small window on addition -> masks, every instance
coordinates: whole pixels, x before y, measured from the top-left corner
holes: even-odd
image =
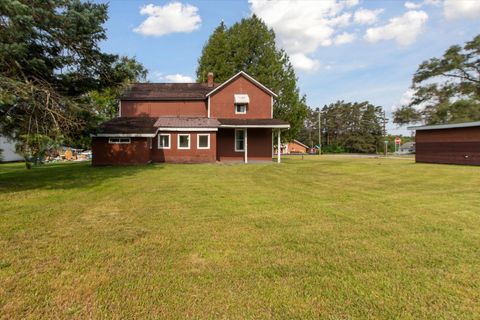
[[[197,149],[210,149],[210,134],[198,134],[197,139]]]
[[[129,138],[109,138],[109,144],[129,144],[131,143],[131,139]]]
[[[190,149],[190,134],[178,134],[178,149]]]
[[[247,110],[247,104],[242,103],[239,103],[235,104],[235,113],[238,114],[246,114]]]
[[[159,134],[158,137],[158,149],[170,149],[170,134]]]

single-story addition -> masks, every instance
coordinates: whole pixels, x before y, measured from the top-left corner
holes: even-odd
[[[480,121],[472,122],[453,124],[430,125],[410,127],[407,129],[416,131],[415,141],[416,157],[416,162],[452,164],[480,165]]]
[[[215,84],[211,72],[207,84],[195,83],[144,83],[131,85],[121,98],[118,117],[102,124],[97,132],[92,137],[92,165],[109,165],[144,164],[152,162],[194,163],[225,161],[247,162],[256,161],[272,161],[274,133],[279,144],[282,130],[290,129],[289,123],[273,118],[273,103],[277,95],[253,78],[244,72],[240,72],[221,84]],[[280,153],[276,160],[280,163]]]

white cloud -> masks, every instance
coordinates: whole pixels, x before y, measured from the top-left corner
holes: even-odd
[[[385,10],[383,9],[370,10],[366,9],[360,9],[355,12],[354,17],[354,22],[358,24],[365,25],[369,25],[373,24],[378,21],[378,16]]]
[[[480,17],[480,0],[444,0],[443,13],[447,20],[454,20],[462,18],[474,19]]]
[[[334,40],[334,42],[336,45],[340,45],[350,43],[354,41],[356,39],[356,35],[352,33],[344,32],[343,33],[336,36]]]
[[[406,9],[410,10],[414,10],[418,9],[422,7],[422,3],[416,3],[408,1],[404,3],[404,5]]]
[[[317,70],[320,66],[320,64],[317,60],[310,58],[305,55],[301,53],[297,53],[290,56],[290,60],[295,68],[306,71],[313,71]]]
[[[193,78],[193,77],[176,73],[178,74],[165,75],[161,72],[156,71],[152,73],[154,82],[155,81],[163,82],[182,83],[190,83],[195,82]]]
[[[369,42],[374,43],[383,40],[395,40],[399,46],[407,46],[415,42],[416,39],[422,31],[429,16],[423,11],[407,11],[404,15],[390,19],[388,24],[380,27],[368,28],[364,37]]]
[[[198,8],[188,4],[185,5],[179,2],[172,2],[163,6],[150,4],[142,7],[140,11],[140,14],[148,16],[134,31],[141,34],[149,36],[162,36],[170,33],[183,32],[187,33],[199,29],[202,20],[198,14]]]
[[[282,48],[288,53],[295,68],[306,70],[318,69],[319,63],[309,55],[313,54],[320,46],[332,46],[335,42],[335,37],[340,31],[351,23],[352,17],[352,13],[347,11],[359,4],[359,0],[333,0],[311,1],[284,0],[280,1],[249,0],[251,12],[260,17],[269,27],[273,28],[277,36],[277,45]]]

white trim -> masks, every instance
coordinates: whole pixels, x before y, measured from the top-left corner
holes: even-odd
[[[447,124],[433,125],[415,126],[407,127],[408,130],[428,130],[443,129],[460,128],[471,127],[475,127],[480,126],[480,121],[475,121],[477,122],[469,122],[453,124]]]
[[[281,130],[278,130],[277,143],[277,163],[281,163]]]
[[[234,103],[235,114],[246,114],[247,112],[247,108],[248,104],[246,103]],[[237,110],[237,106],[239,106],[240,105],[245,106],[245,111],[243,112],[238,112]]]
[[[121,99],[119,102],[119,117],[123,116],[121,114]]]
[[[271,96],[271,117],[273,120],[273,110],[274,100],[273,96]]]
[[[285,129],[289,129],[291,125],[287,124],[285,125],[220,125],[221,128],[270,128]]]
[[[210,149],[210,134],[208,133],[206,134],[197,134],[197,149]],[[200,143],[199,145],[200,140],[200,136],[207,136],[207,147],[200,147]]]
[[[211,114],[211,109],[210,111],[211,106],[210,101],[210,96],[208,96],[208,100],[207,105],[208,113],[207,117],[210,118]]]
[[[157,135],[157,149],[170,149],[171,147],[171,134],[161,134],[161,133]],[[162,136],[168,136],[168,147],[161,147],[160,144],[160,137]]]
[[[109,137],[108,143],[111,144],[131,144],[131,138],[118,138],[111,137],[110,139]],[[118,139],[118,142],[113,142],[112,139]],[[126,140],[128,139],[128,143],[127,141],[125,141],[124,142],[120,141],[122,139]]]
[[[91,137],[155,137],[156,133],[148,134],[138,134],[134,133],[128,134],[124,134],[106,133],[100,133],[98,134],[92,134]]]
[[[213,90],[206,94],[207,97],[211,95],[223,87],[234,79],[240,75],[242,75],[249,80],[261,88],[272,96],[276,97],[279,96],[259,82],[249,75],[243,71],[241,71],[236,74],[218,86]]]
[[[244,128],[240,129],[235,129],[234,134],[234,151],[237,152],[245,152],[245,141],[246,129],[242,129]],[[237,132],[239,131],[243,131],[244,133],[244,137],[243,142],[244,140],[243,150],[237,149]]]
[[[156,131],[179,131],[183,132],[200,131],[210,132],[213,131],[218,131],[218,128],[173,128],[165,127],[161,127]]]
[[[244,144],[244,158],[245,156],[244,162],[247,163],[248,163],[248,129],[245,129]]]
[[[191,145],[191,135],[189,134],[177,134],[177,149],[182,150],[186,150],[190,149]],[[180,147],[180,137],[183,136],[188,136],[188,147]]]

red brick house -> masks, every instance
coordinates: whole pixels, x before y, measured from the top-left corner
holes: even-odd
[[[274,130],[278,132],[278,141],[280,141],[280,132],[290,127],[289,123],[273,118],[273,100],[278,96],[269,89],[244,72],[240,72],[221,84],[213,84],[213,74],[209,74],[207,84],[191,83],[144,83],[131,85],[121,98],[118,117],[102,124],[97,133],[92,136],[92,165],[141,164],[152,162],[194,163],[224,161],[271,161],[273,153],[272,142]]]

